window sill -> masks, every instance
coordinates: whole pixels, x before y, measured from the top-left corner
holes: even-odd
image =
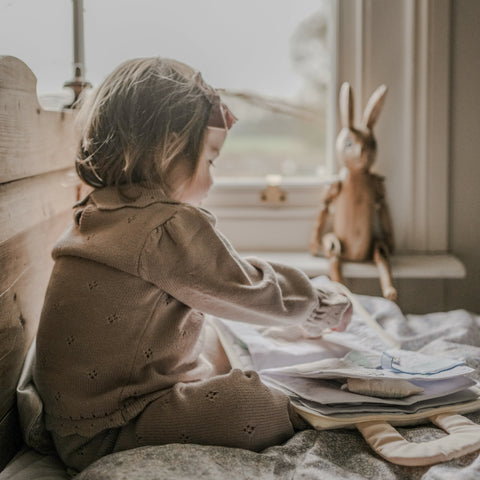
[[[466,274],[465,266],[457,257],[447,254],[426,254],[396,255],[391,258],[392,277],[397,278],[424,279],[447,279],[464,278]],[[328,260],[323,257],[314,257],[304,252],[251,252],[241,251],[242,256],[256,256],[268,261],[281,263],[301,269],[310,277],[328,274]],[[345,278],[378,278],[378,272],[373,262],[342,262],[342,273]]]

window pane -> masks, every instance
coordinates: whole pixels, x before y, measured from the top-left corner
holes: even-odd
[[[249,102],[225,94],[225,100],[239,120],[230,133],[215,172],[216,176],[255,177],[273,173],[288,176],[315,175],[322,171],[325,161],[326,102],[330,76],[328,33],[330,0],[301,0],[294,2],[287,0],[178,0],[174,1],[142,0],[133,1],[117,0],[85,0],[85,14],[87,79],[95,84],[116,65],[127,58],[155,55],[176,58],[201,71],[205,80],[216,87],[253,95]],[[264,106],[265,100],[278,99],[273,107],[296,112],[307,119],[274,112]],[[301,106],[297,110],[280,102]]]
[[[222,160],[218,162],[218,177],[263,177],[269,174],[278,174],[284,177],[310,177],[325,174],[326,167],[327,119],[331,73],[328,24],[330,17],[329,0],[310,2],[298,2],[293,6],[286,2],[276,2],[274,25],[267,21],[257,27],[256,35],[247,34],[248,27],[237,25],[236,29],[247,44],[250,54],[245,54],[246,64],[257,65],[243,75],[253,76],[250,83],[231,88],[236,95],[223,94],[225,101],[240,120],[230,133],[222,153]],[[235,65],[236,70],[241,74],[242,65]]]

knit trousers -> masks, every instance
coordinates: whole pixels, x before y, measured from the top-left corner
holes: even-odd
[[[75,435],[64,437],[53,435],[57,451],[65,464],[78,470],[82,470],[99,458],[108,454],[147,445],[159,445],[171,443],[190,443],[241,448],[256,451],[284,442],[294,434],[295,430],[305,428],[305,424],[292,409],[287,396],[263,385],[255,372],[234,370],[227,374],[202,381],[189,383],[178,383],[163,396],[152,402],[136,417],[123,427],[107,430],[90,439]]]

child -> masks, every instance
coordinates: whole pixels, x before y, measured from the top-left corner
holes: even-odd
[[[107,77],[81,108],[84,125],[76,168],[81,179],[95,189],[75,206],[74,221],[53,249],[54,266],[43,309],[37,337],[37,360],[33,377],[45,406],[47,428],[51,431],[59,455],[67,465],[80,470],[105,454],[139,446],[180,442],[228,446],[257,450],[285,441],[304,424],[290,406],[287,396],[263,386],[256,373],[232,370],[204,313],[269,326],[297,326],[302,335],[316,337],[326,328],[345,329],[352,311],[345,296],[316,290],[302,271],[254,258],[242,259],[215,227],[215,217],[199,207],[212,184],[210,169],[222,146],[229,128],[236,120],[212,88],[205,84],[200,74],[180,62],[157,58],[128,60]]]

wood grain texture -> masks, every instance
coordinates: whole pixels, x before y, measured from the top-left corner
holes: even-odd
[[[1,387],[0,400],[0,417],[14,404],[16,385],[26,353],[37,330],[44,298],[53,262],[50,257],[51,248],[70,220],[71,214],[68,210],[17,235],[0,245],[0,266],[5,274],[1,276],[0,305],[0,383]]]
[[[37,330],[44,298],[53,262],[50,255],[51,248],[71,219],[71,212],[67,210],[20,233],[0,244],[0,269],[2,269],[0,299],[0,418],[15,408],[15,391],[25,356]],[[10,422],[5,427],[11,426],[11,430],[0,432],[0,442],[9,442],[18,435],[16,424]]]
[[[2,273],[0,280],[0,295],[2,295],[14,284],[17,279],[31,268],[37,263],[41,263],[45,260],[50,260],[51,251],[54,244],[71,220],[72,216],[70,209],[67,209],[54,216],[40,222],[24,231],[19,233],[0,243],[0,269]],[[0,326],[4,323],[0,318]]]
[[[36,176],[0,185],[0,245],[10,238],[42,222],[67,210],[71,212],[77,195],[78,183],[71,168]]]
[[[60,112],[43,110],[39,104],[36,91],[36,78],[29,68],[17,58],[8,56],[0,56],[0,183],[6,182],[72,166],[78,142],[74,126],[75,111],[65,109]]]
[[[15,391],[25,356],[37,330],[44,298],[53,262],[51,258],[52,247],[72,219],[72,206],[77,198],[78,181],[72,173],[76,148],[78,143],[74,128],[75,111],[46,111],[40,107],[36,93],[36,78],[29,68],[21,61],[13,57],[0,57],[0,270],[2,274],[0,278],[0,470],[18,449],[21,439],[15,405]]]

